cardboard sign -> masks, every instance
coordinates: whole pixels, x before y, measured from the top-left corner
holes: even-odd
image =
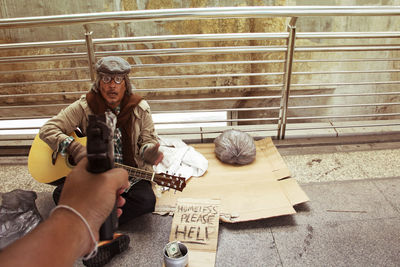
[[[177,199],[177,202],[171,229],[170,237],[170,241],[178,240],[186,245],[189,251],[189,266],[214,266],[215,262],[215,258],[218,240],[219,216],[220,200],[212,199],[201,199],[186,198],[182,199]]]

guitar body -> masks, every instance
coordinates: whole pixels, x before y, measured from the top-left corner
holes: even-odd
[[[39,138],[39,135],[36,135],[33,142],[29,153],[28,162],[28,168],[29,172],[33,178],[37,181],[41,183],[51,183],[63,177],[67,176],[73,167],[68,161],[67,157],[63,157],[59,152],[54,165],[52,163],[52,156],[53,152],[51,148],[44,141]],[[75,140],[85,146],[86,146],[86,137],[81,138],[77,137],[75,133],[70,136],[73,136]]]

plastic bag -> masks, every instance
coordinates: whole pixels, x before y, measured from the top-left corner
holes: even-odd
[[[32,191],[26,191],[17,189],[7,193],[0,193],[2,199],[0,207],[0,249],[2,249],[23,236],[32,230],[43,220],[36,206],[35,199],[37,198],[37,194]]]
[[[256,149],[253,138],[248,134],[244,132],[237,130],[226,130],[214,140],[216,156],[224,163],[244,165],[253,162],[256,156]]]

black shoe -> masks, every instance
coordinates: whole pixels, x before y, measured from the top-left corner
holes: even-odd
[[[96,256],[92,258],[87,260],[83,260],[83,264],[86,266],[91,267],[96,267],[103,266],[109,262],[115,255],[119,254],[127,249],[129,246],[130,239],[128,235],[114,233],[114,239],[110,241],[104,242],[106,243],[101,242],[98,247],[98,251]]]

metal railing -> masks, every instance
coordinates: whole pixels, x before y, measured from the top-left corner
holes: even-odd
[[[188,140],[211,140],[226,128],[237,128],[250,133],[254,136],[272,136],[279,139],[304,131],[311,136],[318,130],[338,136],[338,129],[373,128],[391,127],[387,131],[396,131],[395,127],[400,126],[399,116],[400,92],[396,87],[400,82],[397,68],[400,32],[388,31],[360,32],[298,32],[296,25],[299,19],[305,17],[394,16],[400,15],[400,7],[394,6],[335,7],[329,6],[276,6],[272,7],[238,7],[149,10],[0,19],[0,31],[16,31],[27,28],[34,30],[50,27],[62,30],[60,26],[83,25],[82,40],[41,40],[37,42],[0,43],[0,120],[46,118],[55,114],[87,91],[95,77],[94,62],[103,56],[114,55],[126,58],[133,62],[131,78],[137,92],[147,99],[154,114],[197,113],[211,112],[228,114],[225,118],[210,119],[206,118],[186,121],[174,119],[174,115],[168,120],[155,125],[191,125],[176,129],[159,129],[160,134],[180,136]],[[230,19],[242,20],[276,18],[290,18],[285,32],[236,32],[208,34],[181,33],[173,35],[137,36],[94,38],[93,23],[146,23],[155,21],[169,23],[183,20]],[[1,130],[39,128],[29,126],[21,127],[5,126]],[[201,126],[205,123],[222,123],[226,126]]]

